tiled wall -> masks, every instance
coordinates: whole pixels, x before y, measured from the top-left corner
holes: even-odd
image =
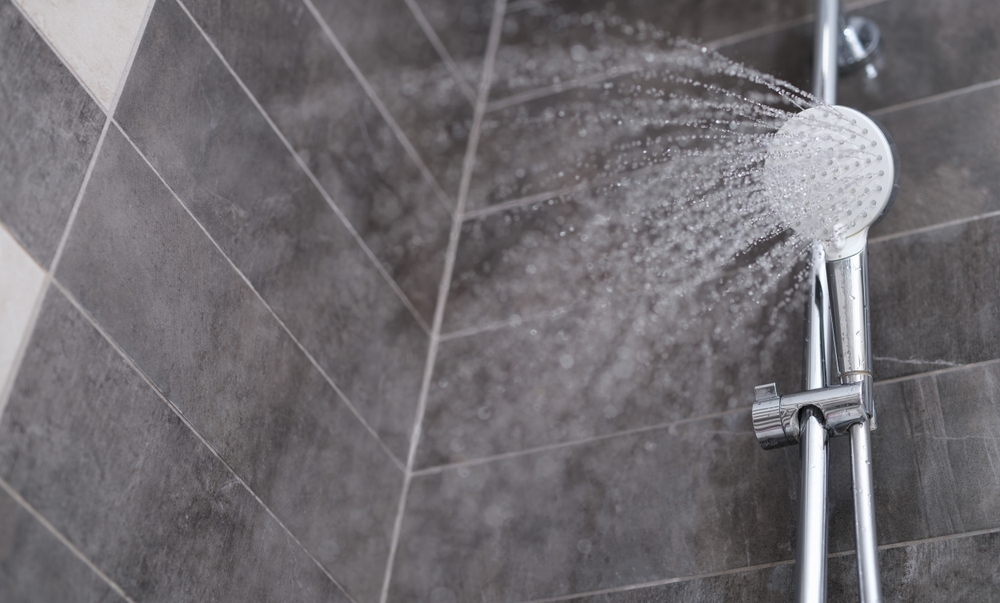
[[[490,603],[792,600],[797,451],[762,452],[750,432],[749,407],[753,384],[777,379],[785,390],[798,387],[799,309],[785,309],[774,326],[757,314],[740,336],[719,341],[705,336],[726,323],[713,313],[683,325],[640,326],[589,300],[585,251],[557,242],[562,227],[615,207],[616,197],[539,171],[511,180],[513,165],[545,166],[565,140],[556,130],[519,138],[509,127],[514,120],[573,102],[601,73],[558,73],[572,43],[550,27],[560,10],[604,10],[606,2],[511,0],[208,0],[102,1],[73,13],[41,0],[0,0],[0,223],[0,413],[0,601],[181,600]],[[872,314],[880,412],[875,471],[884,589],[889,601],[989,600],[1000,597],[1000,498],[998,297],[1000,121],[1000,10],[983,1],[872,0],[847,5],[882,25],[886,56],[879,79],[844,78],[840,101],[878,115],[898,142],[904,170],[896,208],[871,232]],[[617,2],[616,14],[708,43],[724,53],[808,88],[811,2],[799,0],[664,2]],[[848,448],[835,439],[831,483],[831,601],[856,598]],[[664,344],[661,328],[684,333]]]

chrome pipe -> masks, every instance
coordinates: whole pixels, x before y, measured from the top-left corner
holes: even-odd
[[[882,603],[879,561],[875,520],[874,495],[872,470],[871,431],[866,424],[856,424],[850,429],[852,458],[853,491],[855,514],[855,526],[860,597],[861,603]]]
[[[836,105],[837,89],[839,44],[842,33],[840,29],[840,0],[816,0],[816,12],[813,72],[813,94],[828,105]]]
[[[809,406],[800,413],[801,436],[800,441],[800,488],[796,558],[796,603],[826,603],[827,575],[828,527],[826,508],[828,473],[828,435],[819,412]],[[831,383],[831,361],[834,357],[830,352],[832,343],[830,309],[824,250],[821,244],[813,243],[811,263],[811,293],[807,304],[804,327],[805,337],[803,360],[803,390],[822,390]]]
[[[827,591],[827,530],[828,433],[822,421],[822,415],[812,407],[806,407],[801,411],[800,420],[802,426],[800,443],[800,494],[797,539],[796,564],[796,603],[825,603]]]
[[[803,390],[821,389],[835,382],[837,377],[833,344],[831,315],[825,253],[822,244],[815,242],[812,246],[811,271],[811,285],[810,296],[807,304],[804,328],[805,340],[803,359]]]
[[[862,382],[864,390],[865,409],[871,420],[870,430],[876,429],[874,400],[871,394],[872,376],[872,361],[867,249],[866,245],[858,253],[841,259],[830,260],[827,265],[837,358],[839,370],[838,381],[842,384]]]
[[[878,603],[882,602],[875,516],[871,448],[871,430],[876,428],[873,389],[871,336],[869,308],[867,246],[856,254],[827,263],[835,336],[841,385],[861,383],[863,402],[868,420],[852,425],[849,430],[851,440],[853,488],[855,511],[855,524],[859,585],[862,603]]]

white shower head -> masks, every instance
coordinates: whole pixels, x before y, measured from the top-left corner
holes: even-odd
[[[779,218],[799,234],[822,243],[830,260],[846,257],[859,252],[866,245],[868,229],[888,210],[895,198],[899,183],[898,156],[893,141],[879,124],[863,113],[846,107],[821,105],[802,111],[787,121],[774,136],[768,150],[764,171],[764,182]]]

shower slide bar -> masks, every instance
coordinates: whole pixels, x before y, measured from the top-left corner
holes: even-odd
[[[796,558],[796,601],[800,603],[822,603],[826,602],[828,540],[827,523],[828,438],[848,434],[851,440],[854,508],[860,599],[862,603],[882,602],[875,523],[870,431],[876,427],[872,384],[866,248],[849,257],[827,260],[823,245],[818,242],[813,247],[810,297],[806,310],[803,364],[803,392],[779,397],[774,384],[756,387],[753,420],[758,439],[765,449],[797,444],[800,448],[800,487]],[[877,25],[862,17],[843,18],[838,0],[817,0],[813,73],[813,94],[827,105],[836,105],[838,72],[864,65],[869,78],[878,74],[872,62],[877,55],[880,37]]]

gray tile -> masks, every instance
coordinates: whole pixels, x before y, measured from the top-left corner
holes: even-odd
[[[756,601],[766,601],[774,603],[791,603],[794,599],[794,565],[786,564],[775,567],[703,578],[693,579],[667,584],[570,599],[565,603],[714,603]],[[842,599],[830,597],[830,601],[850,601],[849,596]]]
[[[785,120],[764,114],[751,101],[733,102],[734,93],[781,107],[779,97],[748,75],[741,66],[693,47],[675,46],[649,55],[652,61],[629,72],[507,107],[499,105],[484,117],[481,142],[470,188],[468,207],[473,210],[590,183],[611,182],[637,170],[654,170],[675,176],[679,197],[691,175],[709,169],[719,172],[757,161],[751,158],[761,147],[749,143],[749,135],[769,134]]]
[[[996,301],[1000,292],[1000,271],[993,259],[1000,250],[1000,239],[997,235],[999,218],[991,218],[873,243],[870,247],[871,316],[876,379],[884,379],[999,358],[1000,354],[996,333],[1000,320],[1000,309]]]
[[[479,86],[495,4],[495,0],[415,0],[424,16],[458,67],[460,72],[470,86],[475,90]]]
[[[994,533],[917,544],[881,551],[880,558],[884,602],[929,603],[943,601],[994,601],[1000,594],[1000,578],[995,570],[1000,554],[1000,535]],[[794,566],[789,564],[776,567],[649,587],[573,599],[566,603],[662,603],[680,601],[690,603],[759,601],[790,602],[794,599]],[[832,601],[850,601],[858,598],[856,567],[853,555],[831,558],[828,568],[828,598]]]
[[[879,408],[879,428],[873,435],[873,447],[879,541],[885,544],[1000,527],[1000,475],[990,468],[1000,464],[1000,450],[994,437],[1000,430],[999,406],[1000,365],[993,363],[985,366],[964,368],[956,371],[883,385],[876,389]],[[848,531],[852,525],[847,498],[851,495],[847,476],[843,474],[838,492],[844,500],[843,513],[833,513],[830,530]],[[847,535],[839,545],[840,550],[853,549],[853,537]]]
[[[850,13],[870,17],[880,26],[884,43],[883,61],[876,79],[868,80],[862,71],[840,79],[838,90],[838,103],[868,111],[1000,78],[1000,39],[994,34],[1000,22],[1000,6],[975,0],[959,0],[943,3],[932,0],[889,0]],[[810,88],[811,23],[751,40],[719,50],[725,54],[783,78],[800,87]]]
[[[871,230],[871,236],[876,237],[1000,210],[1000,176],[997,172],[995,158],[1000,155],[1000,121],[997,116],[1000,105],[1000,86],[885,114],[878,117],[893,136],[899,150],[902,176],[899,196],[884,220]]]
[[[311,353],[398,457],[405,458],[424,368],[428,337],[320,194],[187,17],[174,2],[156,4],[115,117],[162,176],[295,335]]]
[[[616,298],[610,310],[580,306],[554,318],[536,320],[441,342],[428,398],[416,464],[422,468],[594,437],[735,408],[747,404],[755,385],[777,381],[782,392],[799,390],[801,303],[791,304],[770,327],[764,311],[740,324],[732,319],[728,308],[684,317],[676,321],[654,322],[656,311],[643,312],[646,300],[634,306]],[[686,331],[677,327],[683,321]]]
[[[0,427],[0,475],[133,599],[143,601],[213,600],[222,601],[348,601],[313,561],[220,462],[57,290],[51,289]]]
[[[506,16],[490,99],[499,99],[530,90],[595,74],[621,62],[625,47],[643,47],[662,48],[668,36],[710,42],[807,14],[812,7],[811,3],[791,0],[756,0],[745,2],[730,0],[686,1],[665,3],[652,0],[626,0],[622,2],[608,3],[601,0],[555,0],[512,12]],[[586,59],[579,58],[582,50]]]
[[[76,556],[37,520],[4,491],[0,489],[0,598],[7,603],[47,603],[53,601],[88,603],[116,603],[124,601],[114,590]]]
[[[410,486],[389,601],[427,600],[436,588],[450,590],[456,601],[517,602],[628,585],[790,558],[795,526],[792,497],[797,467],[797,450],[762,451],[752,435],[748,411],[657,430],[414,477]]]
[[[878,385],[875,391],[879,425],[873,436],[873,463],[878,541],[884,545],[1000,527],[1000,478],[989,468],[1000,462],[1000,451],[991,434],[1000,431],[997,408],[1000,365],[992,363],[984,366],[966,367],[945,373]],[[831,467],[828,498],[830,552],[851,551],[855,546],[849,439],[836,437],[831,444]]]
[[[40,263],[47,266],[52,260],[105,122],[105,114],[9,0],[0,3],[0,110],[0,184],[4,197],[0,207],[0,219]]]
[[[761,451],[751,432],[749,412],[739,410],[729,415],[507,458],[419,474],[411,484],[390,601],[420,600],[440,588],[450,590],[457,600],[524,601],[733,569],[793,559],[798,464],[797,450]],[[998,395],[1000,362],[876,387],[880,425],[873,438],[876,507],[879,544],[890,544],[1000,527],[1000,478],[989,468],[1000,465]],[[852,551],[854,544],[848,439],[838,438],[832,441],[829,498],[830,552]]]
[[[730,303],[744,303],[752,299],[742,294],[747,288],[706,287],[728,274],[730,281],[780,278],[806,255],[794,239],[775,237],[775,223],[766,207],[757,205],[741,188],[742,176],[733,181],[726,172],[734,169],[725,153],[714,154],[695,168],[685,160],[668,161],[651,168],[617,176],[611,184],[573,191],[545,201],[524,205],[468,220],[463,225],[442,329],[445,334],[542,314],[580,304],[593,306],[631,295],[670,298],[698,313],[697,304],[708,295],[731,295]],[[766,249],[771,266],[759,263],[759,252]],[[692,168],[703,176],[690,177]],[[762,288],[772,290],[773,282]],[[701,287],[701,297],[693,295]]]
[[[881,551],[880,557],[883,597],[885,602],[932,603],[943,601],[963,601],[983,603],[997,600],[1000,595],[1000,575],[995,571],[1000,557],[1000,535],[993,533],[917,544]],[[829,570],[830,574],[829,593],[830,600],[841,601],[855,600],[858,596],[856,565],[853,556],[831,559]]]
[[[458,79],[450,72],[403,0],[313,0],[316,7],[404,132],[447,193],[454,198],[457,194],[472,115],[471,102],[462,92]]]
[[[375,600],[387,555],[402,473],[287,334],[115,127],[108,134],[56,276],[88,311],[301,541],[359,601]]]
[[[238,74],[364,240],[428,323],[432,320],[451,220],[444,200],[439,198],[320,28],[301,2],[191,0],[184,2]]]

